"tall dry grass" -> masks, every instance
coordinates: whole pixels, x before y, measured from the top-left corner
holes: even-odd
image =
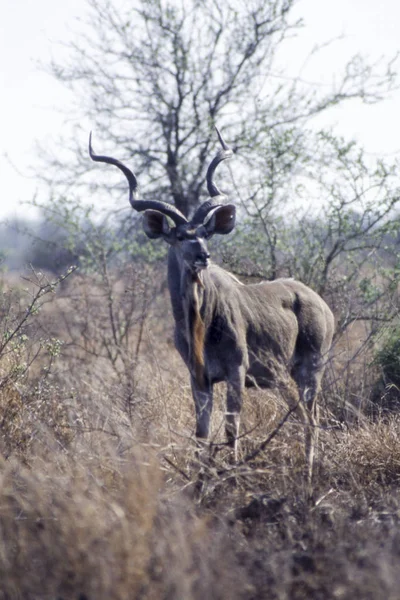
[[[244,405],[239,465],[235,465],[224,441],[224,385],[217,386],[210,447],[198,451],[194,441],[194,413],[187,373],[173,347],[167,296],[158,288],[148,295],[144,314],[142,291],[126,299],[130,281],[115,277],[114,319],[132,315],[128,339],[114,336],[103,283],[89,278],[70,279],[32,318],[30,341],[61,339],[60,352],[51,357],[55,345],[44,345],[32,367],[8,377],[16,361],[22,363],[33,346],[19,348],[17,354],[0,356],[0,599],[204,599],[289,599],[332,598],[399,599],[400,515],[400,418],[397,414],[373,419],[362,408],[363,381],[358,390],[357,418],[343,423],[343,413],[333,405],[341,386],[326,387],[321,402],[323,416],[314,481],[314,502],[309,504],[304,479],[303,429],[294,414],[288,418],[285,397],[259,390],[249,392]],[[332,361],[333,377],[338,365]],[[359,375],[364,370],[353,364]]]

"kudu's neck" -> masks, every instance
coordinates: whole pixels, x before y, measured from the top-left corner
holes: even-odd
[[[194,274],[187,266],[179,252],[175,248],[171,247],[168,254],[168,282],[174,317],[176,321],[181,321],[184,317],[183,312],[185,305],[193,303],[197,305],[200,312],[204,300],[205,287],[203,281],[203,273]]]

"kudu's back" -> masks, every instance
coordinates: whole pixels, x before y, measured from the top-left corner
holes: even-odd
[[[300,282],[290,279],[280,279],[255,285],[242,286],[246,300],[244,304],[246,313],[250,316],[247,322],[247,339],[249,358],[249,366],[246,380],[248,385],[252,383],[268,387],[277,383],[275,379],[287,371],[300,386],[308,386],[315,376],[318,380],[313,386],[317,390],[327,361],[334,331],[334,318],[330,309],[323,299],[311,289]]]

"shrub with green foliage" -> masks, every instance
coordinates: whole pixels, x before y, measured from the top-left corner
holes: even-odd
[[[397,411],[399,407],[400,395],[400,328],[398,325],[386,330],[382,338],[380,346],[375,355],[374,364],[379,369],[379,373],[374,390],[372,395],[374,403],[374,410],[385,411]]]
[[[376,354],[376,363],[379,367],[381,371],[383,380],[387,385],[391,385],[400,388],[400,327],[396,326],[389,331],[383,344]]]

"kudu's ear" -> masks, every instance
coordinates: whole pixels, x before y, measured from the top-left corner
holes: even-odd
[[[216,208],[211,214],[210,218],[203,224],[209,237],[214,234],[222,234],[224,235],[230,233],[234,229],[236,221],[236,211],[235,206],[228,204]]]
[[[161,237],[163,237],[167,242],[171,232],[171,229],[168,223],[166,216],[162,213],[156,210],[146,210],[143,214],[143,227],[144,231],[149,238],[154,239]]]

